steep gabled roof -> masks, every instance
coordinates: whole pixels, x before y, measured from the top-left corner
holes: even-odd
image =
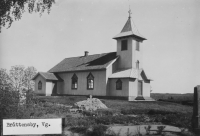
[[[130,36],[134,36],[140,39],[145,40],[147,39],[141,35],[134,24],[130,16],[129,17],[121,32],[114,37],[113,38],[113,39],[117,39],[123,37]]]
[[[53,80],[58,81],[58,80],[62,81],[62,79],[56,75],[52,73],[44,72],[39,72],[31,79],[34,80],[35,80],[38,75],[41,75],[44,79],[49,80]]]
[[[84,56],[74,57],[70,58],[66,58],[59,63],[48,71],[49,72],[53,73],[62,72],[79,71],[91,70],[95,70],[106,69],[107,66],[117,58],[116,52],[112,52],[110,53],[105,53],[92,55]]]

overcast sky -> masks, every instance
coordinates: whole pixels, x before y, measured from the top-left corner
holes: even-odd
[[[116,51],[116,41],[112,38],[121,31],[128,18],[129,4],[132,11],[132,18],[138,30],[147,40],[142,43],[144,45],[143,62],[143,67],[146,72],[153,80],[152,85],[154,93],[193,93],[193,88],[200,83],[200,1],[198,0],[128,0],[86,0],[82,1],[74,0],[57,0],[57,2],[53,7],[50,14],[44,13],[41,18],[38,13],[29,14],[25,13],[20,21],[15,21],[9,29],[4,28],[0,34],[0,67],[9,70],[11,66],[18,65],[33,66],[39,71],[47,71],[65,58],[71,57],[82,56],[86,50],[91,54],[96,54]]]

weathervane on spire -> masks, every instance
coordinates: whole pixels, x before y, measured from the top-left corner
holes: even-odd
[[[128,14],[129,12],[129,18],[131,18],[131,14],[132,14],[130,7],[130,6],[129,4],[129,9]]]

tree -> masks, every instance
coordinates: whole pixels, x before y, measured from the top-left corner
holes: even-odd
[[[36,71],[38,71],[33,67],[29,67],[25,69],[25,67],[21,65],[15,65],[17,66],[12,66],[9,74],[9,78],[11,82],[12,86],[14,89],[14,90],[18,91],[27,90],[33,89],[34,85],[34,83],[31,79],[36,75]]]
[[[25,69],[25,67],[20,65],[16,66],[12,66],[10,71],[8,75],[5,69],[0,68],[0,120],[10,118],[28,118],[30,117],[30,113],[34,111],[34,105],[37,101],[37,97],[36,99],[34,92],[32,90],[33,85],[34,85],[32,80],[31,82],[32,77],[36,75],[36,69],[33,67],[29,67]],[[0,122],[0,128],[2,131],[2,122]],[[24,97],[24,94],[26,99],[20,99]]]
[[[32,78],[36,75],[37,71],[36,68],[32,67],[27,67],[29,68],[26,68],[24,72],[25,73],[24,77],[25,75],[25,80],[24,85],[27,89],[28,90],[32,89],[33,91],[34,87],[34,81],[32,81]]]
[[[3,90],[10,88],[11,86],[9,76],[6,71],[6,69],[4,69],[0,68],[0,89],[5,89]]]
[[[24,87],[25,79],[25,72],[24,74],[25,67],[21,65],[15,65],[17,66],[12,66],[9,74],[10,79],[12,86],[14,89],[14,90],[18,91],[22,91],[23,87]]]
[[[25,8],[27,8],[29,13],[36,12],[38,12],[41,16],[46,10],[49,14],[53,3],[55,3],[55,0],[0,0],[0,33],[2,28],[3,27],[8,26],[8,28],[10,27],[13,22],[13,21],[21,19],[22,15],[25,11]]]

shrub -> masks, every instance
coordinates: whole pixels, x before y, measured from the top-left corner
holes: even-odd
[[[30,114],[34,111],[34,104],[36,100],[34,94],[33,95],[32,91],[27,91],[23,94],[18,91],[13,90],[10,88],[6,90],[0,88],[0,120],[3,119],[22,119],[20,118],[26,119],[30,118]],[[24,102],[22,104],[20,100],[20,99],[22,95],[26,95],[26,99],[22,101]],[[0,124],[0,128],[2,131],[2,121]]]
[[[86,116],[97,116],[97,113],[96,112],[88,111],[83,111],[82,114]]]
[[[140,119],[144,120],[143,118],[139,118],[139,119],[134,117],[126,116],[104,116],[100,117],[95,117],[95,122],[98,124],[108,125],[113,124],[130,124],[130,123],[138,125],[136,124],[138,124],[138,120],[142,120]]]
[[[149,124],[147,128],[145,125],[144,129],[145,127],[146,135],[147,135],[151,134],[150,133],[151,126]]]
[[[157,133],[159,135],[161,135],[162,134],[164,129],[165,129],[166,126],[157,126],[157,130],[158,128]]]
[[[94,125],[91,130],[92,131],[87,131],[86,134],[88,136],[105,136],[106,135],[106,131],[108,127],[104,125],[98,124],[100,125]]]
[[[73,97],[69,97],[70,102],[71,101],[75,101],[75,98]]]
[[[43,105],[43,107],[52,107],[53,105],[53,104],[49,102],[45,102]]]
[[[112,116],[101,116],[103,117],[99,117],[95,118],[95,122],[98,124],[102,124],[107,125],[111,124],[111,122]]]
[[[99,125],[88,126],[76,127],[71,127],[69,130],[73,132],[79,133],[87,136],[104,136],[106,135],[106,131],[108,127],[104,125],[99,124]]]
[[[118,113],[118,111],[109,109],[97,109],[99,110],[95,111],[96,114],[102,116],[112,116],[116,113]]]
[[[163,117],[162,122],[163,123],[169,125],[171,125],[179,127],[187,128],[191,128],[191,121],[192,115],[190,114],[185,114],[180,113],[176,114],[169,114],[164,116],[166,117]]]
[[[121,114],[127,115],[130,114],[135,114],[135,109],[121,109]]]
[[[123,109],[122,107],[121,112],[121,114],[127,115],[132,114],[144,114],[148,112],[148,110],[146,109]]]
[[[82,127],[72,127],[69,129],[70,131],[82,134],[86,134],[87,130],[88,130],[88,126],[84,126]]]
[[[101,102],[104,104],[106,104],[105,100],[101,99]]]
[[[83,126],[87,127],[91,125],[95,125],[96,124],[94,118],[92,117],[83,117],[79,118],[71,117],[66,117],[65,122],[66,127],[83,127]]]
[[[175,114],[177,113],[167,111],[157,110],[152,109],[148,111],[148,114],[151,115],[159,114],[164,115],[171,114]]]

